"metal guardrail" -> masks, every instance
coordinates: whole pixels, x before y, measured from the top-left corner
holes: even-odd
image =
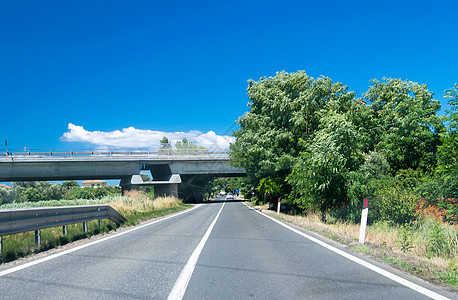
[[[82,206],[73,206],[51,207],[35,208],[13,209],[4,209],[0,210],[0,236],[54,227],[102,219],[109,219],[119,225],[127,220],[118,212],[108,205],[84,205]]]
[[[186,155],[227,155],[229,150],[219,149],[195,149],[191,148],[189,149],[157,149],[135,150],[124,149],[115,151],[109,150],[104,150],[96,149],[98,150],[86,149],[24,149],[24,152],[19,149],[0,150],[0,157],[9,157],[13,156],[17,157],[38,156],[115,156],[148,156],[175,155],[179,156]]]
[[[109,219],[119,225],[128,220],[109,205],[84,205],[80,206],[72,206],[52,207],[34,208],[12,209],[0,209],[0,253],[1,251],[1,237],[7,235],[30,231],[35,231],[35,240],[39,245],[39,230],[59,226],[64,226],[63,230],[66,234],[66,226],[71,224],[82,223],[86,233],[87,229],[86,222],[93,220]]]

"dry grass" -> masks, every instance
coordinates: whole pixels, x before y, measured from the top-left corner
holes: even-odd
[[[117,196],[113,198],[107,203],[115,209],[123,214],[129,214],[133,212],[139,213],[144,212],[148,212],[167,208],[178,207],[181,202],[182,201],[175,197],[159,197],[152,199],[146,194],[140,191],[129,191],[125,193],[125,196]]]

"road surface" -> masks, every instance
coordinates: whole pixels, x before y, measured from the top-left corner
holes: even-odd
[[[293,231],[237,201],[215,201],[200,205],[189,211],[128,229],[124,229],[116,233],[21,262],[0,269],[0,299],[195,299],[413,299],[446,298],[457,299],[456,295],[447,292],[415,278],[369,260],[328,241],[331,250],[302,235],[316,236],[303,230]],[[395,277],[394,281],[388,274],[381,275],[369,267],[356,262],[350,257],[361,258],[371,266],[381,267]],[[337,253],[332,249],[343,250],[344,254]],[[318,242],[322,243],[323,239],[318,237]]]

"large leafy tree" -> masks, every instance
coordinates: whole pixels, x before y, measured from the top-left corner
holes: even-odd
[[[19,197],[22,202],[27,202],[25,201],[31,202],[35,202],[39,201],[44,200],[44,196],[42,194],[37,188],[33,187],[28,187],[27,189],[19,194]]]
[[[364,96],[370,104],[375,122],[376,127],[370,128],[374,133],[374,144],[375,150],[383,152],[394,172],[404,169],[419,169],[430,172],[436,164],[435,152],[439,143],[439,134],[442,129],[442,122],[435,112],[441,107],[439,101],[433,99],[433,93],[428,90],[426,85],[406,80],[387,78],[383,78],[384,81],[372,80],[372,84]]]
[[[273,77],[264,77],[257,81],[250,80],[247,91],[250,101],[248,105],[250,110],[238,119],[241,128],[235,131],[236,142],[231,145],[231,157],[233,165],[244,168],[253,182],[257,183],[265,177],[272,177],[277,182],[282,182],[291,171],[299,153],[305,149],[308,142],[312,141],[319,126],[321,116],[325,114],[331,107],[336,110],[351,110],[354,93],[348,92],[347,87],[326,77],[313,78],[308,76],[304,71],[293,73],[279,72]]]
[[[455,86],[445,92],[445,97],[449,98],[448,102],[451,107],[444,116],[446,131],[441,134],[441,144],[438,148],[437,154],[438,160],[438,166],[436,170],[435,177],[428,181],[428,183],[424,185],[424,194],[432,198],[458,198],[458,84],[455,84]],[[445,205],[449,205],[453,206],[453,204],[442,204]]]
[[[292,174],[288,177],[288,181],[293,187],[292,197],[294,202],[304,209],[318,209],[324,211],[330,208],[346,204],[347,186],[347,176],[349,172],[357,169],[360,164],[361,156],[359,150],[361,146],[360,139],[360,134],[353,124],[349,121],[345,115],[330,111],[328,116],[322,117],[320,128],[312,142],[308,144],[306,151],[302,152],[293,170]]]
[[[62,188],[66,190],[69,190],[76,187],[77,187],[78,189],[79,185],[76,181],[72,180],[68,180],[70,181],[66,181],[62,183]]]

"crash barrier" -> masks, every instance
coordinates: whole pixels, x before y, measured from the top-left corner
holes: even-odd
[[[0,210],[0,253],[2,250],[2,236],[31,231],[35,231],[35,244],[40,245],[40,229],[63,226],[63,234],[67,235],[67,225],[78,223],[83,223],[84,232],[87,232],[87,222],[93,220],[99,220],[99,227],[101,227],[101,219],[108,219],[119,225],[127,221],[125,217],[108,205],[84,205],[80,206],[72,206],[52,207],[34,208],[12,209],[4,209]]]

